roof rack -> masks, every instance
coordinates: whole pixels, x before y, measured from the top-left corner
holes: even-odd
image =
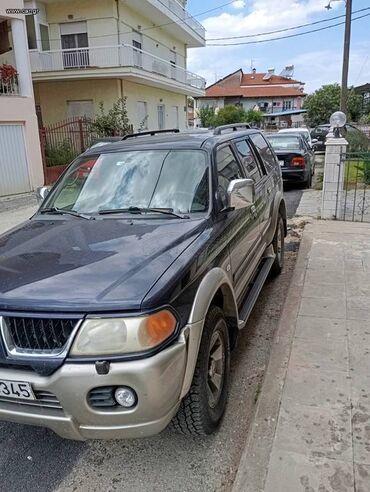
[[[180,130],[176,128],[174,129],[169,129],[155,130],[142,132],[134,133],[126,135],[121,139],[124,140],[131,138],[134,138],[142,136],[153,136],[157,134],[172,133],[178,133],[181,131]]]
[[[251,128],[249,124],[245,123],[236,123],[234,124],[230,124],[219,126],[214,129],[214,135],[221,135],[223,130],[231,129],[233,131],[238,131],[238,129],[249,129]]]

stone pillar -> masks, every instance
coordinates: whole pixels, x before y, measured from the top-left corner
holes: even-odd
[[[27,39],[25,23],[23,20],[14,18],[11,21],[12,36],[15,61],[18,74],[18,81],[21,96],[32,96],[33,94],[32,82]]]
[[[321,218],[326,219],[342,219],[343,215],[343,195],[344,173],[344,159],[348,143],[344,138],[337,138],[329,137],[326,141],[326,149],[324,171],[322,197],[321,214]]]

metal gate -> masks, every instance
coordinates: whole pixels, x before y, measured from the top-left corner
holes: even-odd
[[[3,196],[31,191],[27,160],[24,140],[23,125],[15,124],[0,124],[0,196]]]
[[[370,222],[370,152],[357,152],[355,153],[346,153],[341,160],[341,169],[338,180],[336,204],[336,218],[347,221],[351,221]]]

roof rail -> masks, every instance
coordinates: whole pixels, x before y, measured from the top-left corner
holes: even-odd
[[[122,138],[122,140],[126,140],[126,139],[138,137],[143,136],[153,136],[157,134],[172,133],[178,133],[181,131],[180,130],[176,128],[174,129],[169,129],[155,130],[142,132],[134,133],[126,135]]]
[[[230,124],[219,126],[214,129],[214,135],[221,135],[223,130],[231,129],[233,131],[238,131],[238,129],[249,129],[251,128],[249,124],[245,123],[236,123],[234,124]]]

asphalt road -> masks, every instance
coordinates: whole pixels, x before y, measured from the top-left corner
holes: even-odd
[[[140,440],[99,442],[76,442],[64,440],[46,429],[30,427],[7,423],[0,423],[0,492],[69,491],[133,491],[137,492],[158,491],[227,491],[231,489],[261,386],[265,369],[268,362],[272,338],[277,325],[294,266],[298,244],[289,243],[287,247],[285,270],[280,277],[266,284],[248,322],[241,335],[237,349],[233,352],[231,388],[228,408],[220,430],[214,435],[205,439],[189,439],[166,430],[159,436]],[[293,216],[303,190],[291,189],[286,192],[289,216]]]
[[[288,218],[292,218],[294,215],[298,207],[303,191],[304,190],[300,187],[294,186],[289,184],[285,184],[284,187],[284,194],[287,206],[287,212]]]

